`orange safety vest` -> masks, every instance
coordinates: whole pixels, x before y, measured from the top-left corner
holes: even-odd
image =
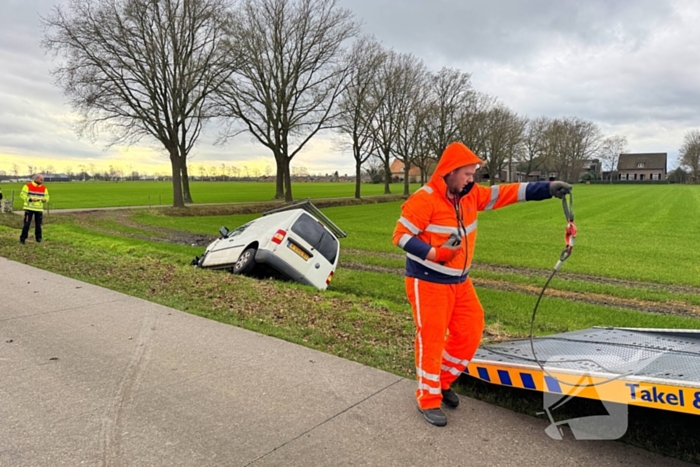
[[[24,185],[20,193],[20,197],[24,200],[24,210],[42,212],[44,208],[44,204],[49,201],[49,195],[48,190],[44,184],[39,185],[34,182],[31,182]]]
[[[443,177],[453,170],[480,162],[476,155],[462,143],[452,143],[445,150],[430,181],[411,196],[402,206],[402,212],[393,235],[393,243],[407,252],[406,275],[431,282],[451,284],[462,283],[467,279],[473,256],[477,234],[477,212],[496,209],[518,202],[552,198],[549,189],[549,182],[513,183],[484,187],[470,182],[459,195],[459,201],[455,203],[447,197],[447,186]],[[461,252],[447,263],[442,264],[425,259],[432,247],[441,247],[453,233],[462,239]]]

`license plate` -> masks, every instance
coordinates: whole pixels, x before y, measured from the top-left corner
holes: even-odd
[[[307,260],[310,258],[309,254],[308,254],[292,242],[288,242],[287,244],[288,248],[289,248],[305,260]]]

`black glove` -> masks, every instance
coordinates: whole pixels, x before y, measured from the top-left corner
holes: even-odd
[[[566,194],[570,194],[572,191],[572,186],[566,182],[558,181],[551,182],[549,187],[551,196],[556,197],[562,199]]]

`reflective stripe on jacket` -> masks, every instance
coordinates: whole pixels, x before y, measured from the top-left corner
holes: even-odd
[[[49,200],[49,192],[45,185],[38,185],[33,182],[31,182],[24,185],[20,193],[20,197],[24,200],[24,210],[43,212],[44,206]]]
[[[552,198],[549,189],[549,182],[517,183],[504,184],[485,187],[472,183],[468,184],[460,194],[456,206],[447,196],[447,186],[443,177],[451,171],[469,164],[470,160],[463,151],[470,151],[463,145],[449,145],[443,155],[429,183],[414,193],[402,206],[402,212],[393,235],[393,243],[407,252],[406,275],[431,282],[451,284],[464,282],[467,278],[472,261],[477,233],[477,211],[497,209],[518,202]],[[432,248],[443,246],[453,232],[462,239],[460,254],[446,264],[442,264],[425,259]]]

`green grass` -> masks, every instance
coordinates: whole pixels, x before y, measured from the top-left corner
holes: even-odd
[[[642,314],[635,311],[584,304],[561,299],[547,298],[541,303],[536,322],[536,334],[542,335],[600,326],[700,329],[700,319],[652,314]],[[509,334],[522,337],[529,334],[530,320],[536,297],[524,294],[487,289],[481,289],[477,292],[485,310],[485,317],[487,324],[499,323]],[[407,303],[403,276],[391,277],[381,273],[340,269],[332,284],[334,291],[398,303]]]
[[[698,245],[700,232],[700,186],[671,185],[631,186],[578,185],[574,188],[576,221],[579,230],[575,251],[564,267],[564,271],[633,280],[700,286],[700,249]],[[564,229],[566,224],[560,202],[556,200],[516,204],[497,211],[480,213],[475,262],[544,269],[553,267],[564,245]],[[395,253],[400,251],[391,243],[391,235],[400,214],[400,202],[326,208],[322,210],[349,235],[340,243],[345,248]],[[232,228],[257,216],[253,215],[177,218],[140,213],[138,220],[147,224],[213,235],[222,224]]]
[[[246,223],[253,219],[260,217],[260,214],[241,214],[230,216],[223,215],[219,216],[176,217],[173,217],[151,212],[140,211],[132,214],[131,218],[140,223],[146,225],[168,229],[180,230],[200,234],[217,235],[218,231],[221,226],[225,226],[232,230],[237,227]]]
[[[45,217],[45,243],[17,245],[21,216],[0,215],[0,256],[12,259],[219,321],[263,333],[409,377],[413,377],[413,324],[400,270],[405,263],[400,250],[392,245],[390,238],[400,213],[400,202],[383,203],[323,208],[324,213],[349,234],[341,243],[341,264],[328,291],[320,292],[305,286],[268,280],[256,280],[220,272],[193,269],[188,264],[203,248],[141,239],[158,236],[164,240],[184,232],[215,237],[222,224],[232,229],[256,217],[260,214],[205,215],[195,210],[142,210],[84,215],[52,214]],[[577,246],[561,272],[585,274],[593,278],[554,279],[551,290],[663,304],[678,303],[687,308],[700,306],[700,293],[671,291],[670,285],[700,286],[700,249],[698,245],[700,223],[700,186],[576,186],[574,191],[579,234]],[[558,200],[525,203],[480,215],[474,281],[499,281],[507,286],[536,288],[544,283],[543,273],[551,269],[563,246],[564,218]],[[609,326],[700,329],[700,319],[649,313],[547,296],[539,308],[535,330],[537,336],[597,326]],[[533,294],[476,287],[485,310],[486,325],[504,336],[527,337],[535,298]],[[694,461],[693,435],[681,434],[677,445],[665,444],[656,427],[633,428],[627,441],[648,449]],[[541,398],[527,400],[501,388],[485,387],[471,381],[465,389],[469,394],[518,410],[529,411]],[[629,286],[606,278],[640,281]],[[203,183],[203,187],[224,187],[226,183]],[[103,184],[99,187],[123,187],[127,184]],[[357,265],[384,272],[352,269]],[[666,435],[674,431],[671,426],[661,429]],[[506,270],[495,266],[514,267]]]
[[[173,206],[172,182],[162,181],[148,181],[130,182],[66,182],[46,183],[50,193],[50,209],[65,209],[137,206]],[[229,203],[267,201],[273,200],[275,193],[275,184],[267,182],[204,182],[196,181],[189,184],[194,203]],[[333,198],[354,196],[355,183],[304,183],[294,184],[292,191],[295,199],[312,198]],[[15,200],[13,206],[17,211],[23,207],[19,194],[23,184],[15,183],[4,183],[0,186],[4,195],[9,198],[14,190]],[[384,188],[383,184],[362,184],[362,196],[382,195]],[[391,191],[395,194],[403,194],[403,184],[391,184]],[[412,190],[418,189],[419,185],[413,185]]]

